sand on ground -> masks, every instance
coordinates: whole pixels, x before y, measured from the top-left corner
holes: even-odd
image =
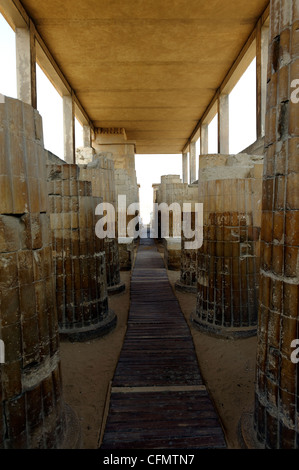
[[[109,307],[115,311],[118,319],[115,329],[103,337],[84,342],[73,343],[66,341],[60,342],[60,349],[64,400],[76,413],[81,425],[82,449],[98,449],[100,435],[105,422],[105,414],[109,405],[109,389],[119,357],[125,335],[130,303],[130,281],[131,273],[123,271],[120,278],[126,285],[126,290],[121,294],[109,297]],[[191,332],[202,376],[219,415],[224,430],[228,448],[233,449],[241,449],[238,429],[241,416],[245,413],[253,413],[256,354],[256,337],[233,340],[216,338],[201,332],[190,323],[190,316],[196,307],[196,295],[175,291],[174,284],[179,278],[179,271],[168,271],[168,276]],[[159,251],[163,257],[163,248],[158,244]]]

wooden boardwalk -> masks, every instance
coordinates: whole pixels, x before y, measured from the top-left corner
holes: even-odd
[[[131,302],[126,335],[112,384],[109,408],[101,449],[185,449],[226,448],[225,438],[215,409],[202,380],[190,331],[169,282],[162,258],[151,239],[142,239],[139,246],[131,282]]]

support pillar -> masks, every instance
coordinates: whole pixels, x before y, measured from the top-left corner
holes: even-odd
[[[183,183],[188,183],[188,155],[187,153],[183,153],[182,156],[182,169]]]
[[[207,155],[208,153],[208,124],[203,124],[201,125],[201,129],[200,148],[200,154],[203,155]]]
[[[225,94],[220,94],[218,102],[218,153],[223,154],[229,154],[229,96]]]
[[[196,144],[195,142],[191,142],[190,145],[189,159],[190,159],[189,163],[190,179],[190,184],[192,184],[197,179],[196,172]]]
[[[16,28],[15,35],[16,33],[16,55],[17,89],[17,96],[19,100],[30,105],[36,109],[37,107],[36,75],[36,60],[35,37],[32,28]]]
[[[298,159],[299,137],[299,105],[292,95],[295,90],[294,83],[298,79],[299,47],[299,36],[298,27],[299,15],[298,0],[290,0],[286,2],[270,1],[270,33],[266,125],[265,145],[266,149],[263,188],[262,223],[261,232],[261,269],[258,334],[255,410],[254,422],[256,436],[265,448],[274,449],[299,449],[299,443],[299,391],[298,387],[299,379],[298,354],[293,343],[299,336],[299,242],[298,233],[299,195],[298,191],[299,173]]]
[[[80,179],[83,181],[91,181],[92,192],[93,196],[102,198],[103,202],[107,202],[113,205],[116,211],[117,209],[114,162],[103,154],[96,154],[93,163],[80,167]],[[117,232],[115,238],[105,238],[104,243],[104,247],[106,258],[106,271],[107,289],[109,296],[123,292],[125,289],[125,284],[121,281],[120,272],[120,259],[119,252],[120,248],[118,238]],[[125,248],[127,249],[128,245],[126,240]],[[116,233],[117,231],[117,221],[116,219]]]
[[[5,363],[0,365],[0,449],[41,449],[74,448],[80,445],[80,424],[73,411],[65,404],[63,396],[56,302],[52,243],[50,233],[50,222],[48,213],[45,153],[43,143],[42,122],[39,113],[30,106],[20,101],[2,96],[0,104],[1,135],[0,144],[2,171],[0,178],[1,195],[0,202],[0,337],[5,346]]]
[[[75,131],[74,108],[74,104],[73,99],[71,95],[64,95],[63,98],[63,116],[64,138],[64,158],[66,162],[71,164],[75,162]]]
[[[54,262],[56,279],[56,297],[60,338],[75,341],[83,341],[102,336],[115,327],[117,319],[115,313],[109,309],[108,304],[107,284],[105,271],[106,265],[104,240],[100,239],[96,236],[95,229],[97,221],[95,214],[96,207],[102,202],[101,198],[92,195],[92,182],[80,179],[80,170],[77,165],[65,164],[49,164],[47,168],[48,174],[48,190]]]
[[[91,134],[91,127],[88,125],[84,125],[83,128],[83,148],[92,147]]]
[[[205,332],[219,337],[234,338],[245,338],[256,334],[257,326],[259,286],[260,250],[260,234],[263,158],[249,155],[217,155],[200,156],[199,193],[198,202],[203,203],[203,244],[197,254],[197,307],[192,316],[193,325]]]
[[[182,292],[191,293],[197,294],[197,254],[198,250],[194,249],[185,249],[185,243],[190,241],[185,235],[184,230],[184,226],[183,224],[187,213],[182,212],[182,217],[181,244],[180,269],[180,276],[179,280],[175,284],[175,289]],[[188,215],[190,216],[191,230],[195,231],[195,223],[196,215],[195,211],[194,204],[192,204],[192,211]]]
[[[257,139],[264,137],[265,133],[266,106],[267,92],[267,71],[268,57],[269,27],[264,25],[264,26],[259,25],[257,29],[256,46],[256,82],[257,104],[256,110],[257,112],[256,118],[257,132]]]

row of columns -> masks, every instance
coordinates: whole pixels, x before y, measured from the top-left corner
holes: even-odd
[[[30,21],[29,26],[16,28],[15,32],[16,36],[16,57],[17,79],[17,98],[23,102],[30,105],[37,110],[37,90],[36,67],[36,43],[35,30],[33,25]],[[64,160],[70,164],[75,163],[75,105],[74,94],[71,90],[71,92],[62,96],[63,102],[63,124],[64,146]],[[91,147],[91,126],[86,123],[83,127],[83,147]]]
[[[264,137],[264,152],[263,163],[253,156],[254,172],[241,172],[241,159],[248,169],[245,155],[239,156],[238,166],[231,161],[222,166],[222,162],[233,157],[228,155],[200,155],[199,199],[204,205],[203,245],[197,254],[197,266],[198,288],[196,313],[192,315],[192,321],[203,331],[223,335],[223,327],[228,328],[230,333],[247,334],[257,326],[257,339],[255,389],[253,413],[242,417],[239,430],[246,446],[255,448],[278,449],[299,449],[299,370],[298,365],[299,305],[299,194],[298,190],[299,174],[298,156],[299,144],[299,107],[296,88],[299,71],[299,0],[278,1],[270,0],[270,31],[258,25],[256,37],[257,49],[257,138]],[[220,96],[219,103],[225,116],[227,103],[225,98]],[[207,174],[205,170],[217,161],[217,172]],[[226,135],[224,124],[219,126],[220,138]],[[206,135],[201,134],[201,143],[204,148]],[[269,63],[265,50],[269,43]],[[219,121],[224,118],[219,112]]]
[[[267,97],[267,76],[268,54],[268,48],[269,26],[265,24],[260,20],[257,26],[256,33],[256,86],[257,108],[256,115],[257,139],[262,138],[265,134],[266,103]],[[218,95],[217,103],[218,119],[218,154],[229,154],[229,94],[223,92]],[[196,172],[196,142],[192,141],[189,145],[189,155],[187,151],[182,153],[182,168],[183,182],[191,184],[198,180],[198,176]],[[208,140],[209,136],[208,129],[209,123],[204,121],[200,124],[200,155],[207,155],[209,152],[209,145]],[[188,155],[189,157],[189,173],[188,170]]]

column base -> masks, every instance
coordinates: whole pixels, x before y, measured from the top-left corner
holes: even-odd
[[[81,342],[97,338],[105,335],[109,333],[113,329],[114,329],[117,323],[117,316],[113,310],[109,309],[108,316],[104,320],[99,323],[85,327],[81,328],[65,329],[59,329],[59,333],[61,341],[66,340],[73,342]]]
[[[266,449],[257,439],[254,427],[254,418],[253,413],[247,412],[243,413],[240,419],[238,429],[238,435],[241,448],[244,449],[254,450],[255,449]]]
[[[186,293],[190,293],[197,294],[197,285],[194,286],[190,285],[183,284],[179,279],[175,284],[175,289],[181,292]]]
[[[77,415],[73,409],[69,405],[65,404],[64,407],[64,413],[66,430],[62,441],[58,449],[62,450],[67,449],[80,449],[82,445],[81,427],[79,419]]]
[[[120,271],[129,271],[132,269],[132,265],[134,252],[134,245],[135,241],[133,237],[127,237],[125,238],[118,238],[119,255]]]
[[[205,322],[201,322],[195,312],[192,312],[190,318],[192,325],[204,333],[208,334],[214,337],[225,339],[243,339],[251,337],[257,335],[257,326],[243,327],[228,327],[218,326],[213,324],[209,324]]]
[[[125,291],[125,283],[123,282],[120,283],[114,286],[107,287],[107,291],[109,296],[116,295],[121,293]]]

